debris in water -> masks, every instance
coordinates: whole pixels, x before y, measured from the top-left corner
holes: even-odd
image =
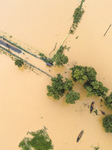
[[[98,147],[94,147],[94,150],[99,150],[99,145]]]
[[[75,38],[78,39],[78,36]]]

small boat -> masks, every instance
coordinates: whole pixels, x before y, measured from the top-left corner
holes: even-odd
[[[90,113],[93,111],[94,105],[95,102],[92,102],[90,108]]]
[[[104,111],[100,110],[103,115],[105,115],[105,112]]]
[[[79,141],[82,136],[84,132],[84,130],[82,130],[78,136],[77,139],[77,143]]]

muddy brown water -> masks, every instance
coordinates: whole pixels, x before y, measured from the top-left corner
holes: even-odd
[[[86,92],[79,83],[75,85],[74,90],[81,92],[81,99],[73,105],[68,105],[64,102],[64,98],[61,98],[58,102],[46,96],[46,85],[50,84],[50,78],[41,72],[37,75],[31,71],[23,68],[19,69],[15,66],[13,61],[8,57],[2,54],[0,57],[0,92],[1,90],[0,99],[0,150],[19,150],[18,145],[19,143],[28,131],[35,131],[41,129],[45,125],[48,129],[48,133],[54,145],[54,150],[92,150],[94,146],[99,146],[101,150],[111,150],[111,144],[112,134],[105,132],[102,126],[102,121],[103,115],[98,111],[99,115],[97,117],[94,113],[90,114],[88,106],[93,101],[95,101],[95,109],[104,111],[108,114],[112,113],[111,111],[106,109],[104,105],[101,108],[99,99],[93,96],[94,97],[86,98]],[[79,0],[53,0],[36,0],[29,1],[27,0],[15,0],[5,1],[1,0],[0,11],[0,29],[11,35],[16,39],[33,47],[39,51],[45,53],[48,57],[48,55],[54,47],[57,41],[57,48],[59,47],[62,41],[68,32],[72,22],[72,17],[74,10],[77,6]],[[69,68],[73,66],[74,64],[91,66],[95,68],[97,72],[97,79],[101,82],[112,91],[112,58],[111,60],[112,52],[112,27],[110,28],[105,37],[103,35],[112,22],[111,16],[112,12],[111,6],[112,2],[111,0],[105,1],[107,0],[86,0],[84,7],[85,13],[77,29],[74,34],[69,36],[64,43],[71,48],[64,53],[69,57],[69,63],[62,68],[50,68],[46,67],[45,63],[29,56],[28,60],[53,76],[60,72],[66,77],[70,77],[70,73]],[[76,142],[77,137],[81,130],[85,131],[79,143]],[[76,39],[77,35],[79,39]]]

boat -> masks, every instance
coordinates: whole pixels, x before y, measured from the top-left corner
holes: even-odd
[[[78,136],[77,138],[77,142],[79,142],[79,141],[82,136],[84,132],[84,130],[82,130]]]
[[[100,111],[104,116],[105,114],[105,112],[101,110]]]
[[[95,102],[92,102],[90,108],[90,113],[93,111],[94,105]]]

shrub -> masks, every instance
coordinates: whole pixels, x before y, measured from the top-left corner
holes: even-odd
[[[93,95],[98,96],[104,97],[108,91],[108,88],[104,87],[102,83],[100,81],[94,80],[96,81],[86,81],[88,82],[84,83],[84,87],[87,91],[87,95],[88,97]]]
[[[66,99],[66,103],[75,104],[75,101],[79,99],[80,99],[80,94],[76,92],[75,93],[72,89],[70,92],[66,94],[66,98],[64,99]]]
[[[112,93],[111,91],[110,95],[105,97],[104,100],[105,98],[105,103],[106,107],[112,109]]]
[[[73,86],[73,84],[72,80],[65,78],[64,87],[65,90],[70,90],[68,91],[72,90]]]
[[[46,60],[47,58],[43,53],[39,53],[39,56],[42,58],[40,59]]]
[[[110,132],[112,133],[112,115],[108,115],[104,117],[103,120],[103,126],[105,129],[105,130],[107,133]]]
[[[18,65],[16,66],[20,67],[25,63],[20,59],[16,59],[15,61],[15,65]]]

